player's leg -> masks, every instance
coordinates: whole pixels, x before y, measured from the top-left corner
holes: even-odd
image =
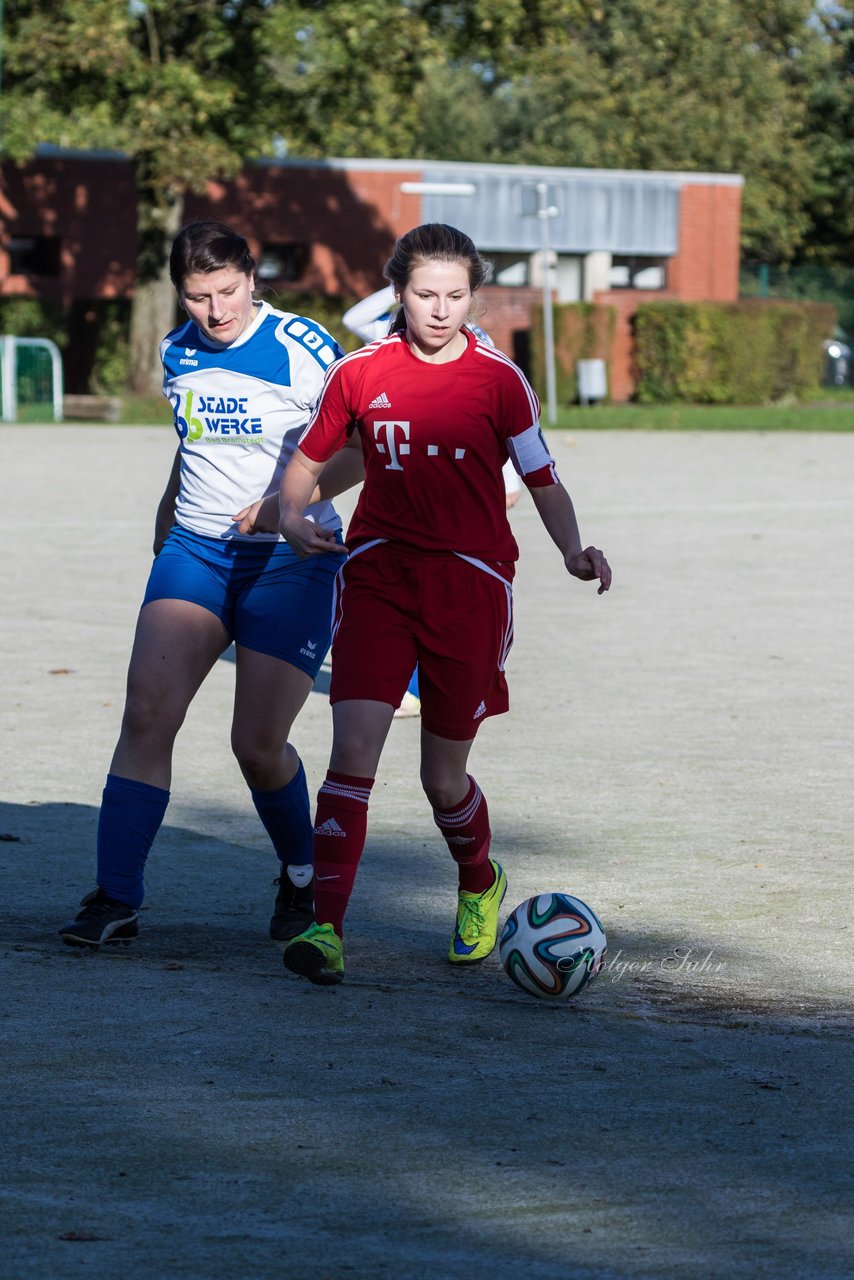
[[[168,805],[174,741],[192,699],[230,638],[223,622],[209,610],[187,600],[157,599],[144,605],[139,615],[128,673],[126,699],[120,735],[110,765],[102,798],[97,837],[97,889],[83,901],[81,913],[59,931],[65,942],[74,945],[127,940],[137,934],[137,913],[144,896],[144,865]]]
[[[315,982],[334,983],[343,978],[343,944],[344,918],[366,838],[368,806],[376,772],[391,722],[416,661],[411,629],[395,595],[403,580],[404,591],[410,589],[391,552],[384,548],[368,566],[353,556],[339,575],[345,607],[339,610],[332,665],[333,743],[329,770],[319,792],[314,828],[315,898],[315,926],[292,942],[284,954],[285,966]]]
[[[231,743],[260,819],[272,842],[279,864],[276,901],[269,930],[275,940],[288,940],[305,929],[312,919],[312,823],[305,771],[290,737],[295,721],[311,689],[330,644],[333,583],[341,562],[335,555],[301,561],[285,543],[237,547],[233,579],[239,586],[233,615],[238,667]]]
[[[507,884],[502,867],[489,857],[491,835],[487,802],[476,780],[467,773],[467,763],[473,741],[445,739],[422,728],[421,747],[422,751],[421,774],[422,785],[433,809],[434,820],[445,840],[458,871],[457,917],[449,948],[449,960],[453,963],[470,963],[482,960],[494,949],[497,938],[499,908],[506,892]]]
[[[366,839],[369,800],[382,751],[392,721],[394,704],[369,700],[337,701],[333,707],[333,744],[328,773],[318,793],[313,835],[314,883],[314,925],[293,941],[284,952],[285,967],[318,983],[338,983],[343,977],[343,950],[344,920]]]
[[[450,562],[431,566],[431,581],[425,587],[426,612],[418,631],[422,700],[422,784],[433,809],[434,819],[458,868],[457,919],[448,954],[452,963],[470,963],[482,959],[493,950],[497,937],[498,909],[506,891],[506,879],[500,865],[489,857],[491,834],[487,803],[476,780],[466,771],[475,733],[486,717],[506,711],[509,702],[503,668],[512,635],[512,592],[504,578],[452,556]],[[466,635],[466,647],[459,646],[460,633]]]
[[[286,941],[307,927],[312,919],[312,831],[310,805],[305,771],[297,750],[289,740],[294,723],[312,688],[312,677],[292,664],[238,645],[232,747],[260,819],[269,836],[280,865],[276,880],[277,896],[270,924],[271,937]]]

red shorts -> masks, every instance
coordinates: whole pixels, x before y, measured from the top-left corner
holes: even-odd
[[[332,648],[331,703],[362,698],[398,706],[418,663],[422,727],[443,738],[465,741],[474,738],[482,718],[506,712],[510,702],[503,668],[513,640],[512,564],[471,563],[452,553],[426,553],[387,541],[356,548],[337,576]]]

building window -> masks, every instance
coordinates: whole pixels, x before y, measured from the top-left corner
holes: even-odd
[[[54,236],[35,236],[31,237],[10,237],[7,245],[10,262],[9,270],[11,275],[35,275],[47,277],[58,277],[61,272],[61,238]]]
[[[636,256],[613,255],[609,278],[609,288],[614,289],[662,290],[666,288],[667,272],[667,259]]]
[[[310,257],[310,253],[308,244],[287,242],[289,243],[265,243],[257,267],[256,274],[259,280],[270,282],[295,282],[303,279]]]
[[[495,253],[488,256],[493,266],[493,272],[490,283],[496,285],[515,287],[522,287],[530,284],[530,256],[507,253]]]

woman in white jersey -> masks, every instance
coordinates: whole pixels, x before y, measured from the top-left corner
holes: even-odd
[[[289,735],[328,648],[333,580],[342,557],[329,550],[315,561],[300,560],[275,531],[281,476],[316,402],[328,367],[343,353],[327,332],[310,319],[283,313],[253,299],[255,262],[243,237],[215,221],[185,226],[172,245],[170,273],[187,320],[163,340],[164,392],[172,406],[179,447],[155,520],[154,560],[137,625],[121,730],[103,793],[97,837],[97,888],[84,898],[77,916],[59,931],[66,944],[95,946],[136,937],[145,861],[168,804],[173,743],[194,695],[224,650],[235,642],[236,684],[231,739],[233,751],[280,862],[279,889],[270,929],[273,938],[288,939],[311,920],[311,815],[304,770]],[[318,491],[305,516],[335,544],[340,542],[340,518]]]
[[[539,403],[525,378],[509,358],[481,341],[464,325],[487,268],[468,236],[443,224],[427,224],[401,237],[385,270],[401,304],[393,334],[345,357],[329,371],[320,401],[281,484],[281,529],[291,546],[304,557],[329,554],[329,535],[306,520],[301,512],[327,460],[355,436],[364,456],[365,480],[348,533],[349,559],[341,570],[333,642],[332,689],[334,736],[329,772],[319,794],[314,830],[315,923],[285,947],[285,966],[319,984],[339,983],[344,975],[343,920],[365,838],[369,796],[392,717],[416,660],[419,664],[422,708],[421,782],[458,870],[457,914],[448,952],[450,963],[464,965],[482,960],[495,947],[499,908],[507,883],[502,867],[489,857],[491,835],[486,801],[466,765],[479,723],[509,706],[503,666],[512,640],[512,581],[518,550],[506,516],[501,467],[510,456],[570,574],[608,591],[612,573],[601,550],[582,547],[571,499],[559,481],[539,427]]]

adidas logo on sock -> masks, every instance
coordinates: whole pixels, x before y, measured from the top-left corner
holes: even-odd
[[[475,842],[476,837],[454,836],[450,837],[446,837],[446,842],[450,845],[462,845]]]
[[[376,409],[374,408],[386,409],[391,408],[391,403],[386,394],[381,392],[369,405],[369,409]]]
[[[318,835],[346,838],[346,833],[334,819],[330,817],[321,825],[315,828],[313,834]]]
[[[484,715],[487,709],[484,701],[481,701],[479,705],[472,718],[477,719]]]

